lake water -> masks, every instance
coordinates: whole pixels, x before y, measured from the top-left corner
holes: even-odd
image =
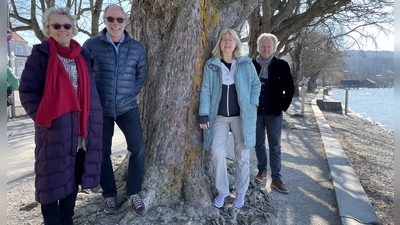
[[[375,122],[381,125],[386,129],[394,131],[394,88],[361,88],[359,89],[349,89],[348,94],[348,108],[351,112],[356,114],[360,116],[365,119]],[[341,101],[344,110],[345,98],[345,90],[341,89],[329,91],[329,98],[337,101]]]

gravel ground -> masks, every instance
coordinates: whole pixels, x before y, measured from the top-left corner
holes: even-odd
[[[353,114],[344,115],[332,112],[322,111],[325,117],[335,134],[346,154],[360,180],[361,185],[364,189],[382,224],[389,225],[394,225],[394,136],[394,132],[384,129],[377,124],[359,117]]]

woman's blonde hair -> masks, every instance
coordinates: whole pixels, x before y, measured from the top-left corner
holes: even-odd
[[[233,52],[233,58],[235,59],[239,57],[240,56],[244,55],[244,50],[243,52],[241,41],[239,37],[236,32],[232,29],[224,29],[220,34],[216,44],[212,51],[212,54],[214,57],[221,58],[223,57],[223,54],[221,50],[220,45],[222,38],[228,35],[235,39],[235,48]]]
[[[70,13],[70,9],[66,7],[62,8],[50,7],[52,8],[47,9],[47,10],[43,15],[42,21],[43,27],[43,34],[47,37],[49,37],[49,21],[53,15],[64,15],[68,17],[70,19],[72,27],[72,33],[74,36],[78,33],[76,25],[77,21],[76,17],[71,15]]]

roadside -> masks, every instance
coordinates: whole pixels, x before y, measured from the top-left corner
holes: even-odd
[[[381,224],[388,225],[394,225],[394,142],[394,132],[387,130],[372,122],[361,118],[351,113],[347,116],[331,112],[323,111],[324,116],[332,129],[357,175],[363,188],[369,199],[380,220]]]
[[[379,219],[382,224],[395,224],[394,221],[394,131],[386,129],[376,123],[361,117],[349,110],[348,115],[327,111],[322,111],[325,118],[335,135],[359,179],[360,183],[366,194]],[[334,87],[330,92],[335,90]],[[329,92],[327,97],[329,99]]]

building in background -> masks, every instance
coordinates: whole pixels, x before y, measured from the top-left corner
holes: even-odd
[[[359,88],[360,86],[360,80],[341,80],[340,83],[340,87],[343,88]]]
[[[373,88],[377,88],[379,87],[378,83],[370,79],[365,79],[360,82],[363,87]]]
[[[379,87],[378,83],[370,79],[366,79],[362,80],[341,80],[340,85],[341,88],[379,88]]]
[[[10,57],[11,62],[11,66],[18,78],[20,78],[25,65],[25,63],[27,59],[31,52],[31,48],[26,40],[25,40],[15,32],[14,33],[13,31],[11,40],[9,41],[11,54]]]

